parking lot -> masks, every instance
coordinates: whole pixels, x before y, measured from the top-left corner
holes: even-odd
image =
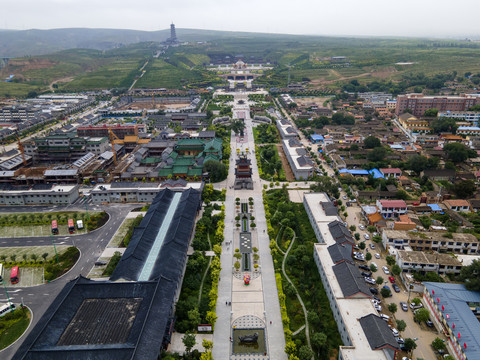
[[[409,303],[414,297],[422,298],[422,294],[412,293],[409,294],[401,282],[400,278],[390,273],[391,267],[387,265],[385,258],[387,254],[383,248],[383,244],[378,244],[372,241],[373,235],[368,232],[364,223],[361,222],[360,208],[357,204],[353,204],[353,206],[347,207],[348,216],[346,220],[349,228],[352,224],[356,226],[355,232],[360,233],[360,239],[358,243],[365,241],[366,246],[365,250],[357,249],[353,251],[363,254],[364,261],[356,261],[357,265],[363,265],[369,267],[364,269],[360,268],[360,272],[367,273],[371,273],[372,283],[366,285],[376,288],[378,292],[377,296],[382,301],[381,305],[381,313],[388,315],[392,319],[388,322],[392,327],[396,327],[395,320],[404,320],[407,326],[405,330],[398,335],[404,339],[409,338],[416,339],[417,348],[413,353],[413,359],[420,358],[426,360],[437,360],[433,351],[430,345],[436,337],[444,338],[435,327],[430,328],[423,324],[419,324],[414,321],[414,316],[412,309],[408,308],[408,311],[403,311],[399,302],[404,302]],[[381,288],[386,285],[390,288],[392,296],[384,299],[380,294]],[[397,311],[393,316],[387,309],[389,303],[397,303]],[[395,292],[389,277],[393,277],[394,282],[399,288],[400,292]],[[375,281],[379,275],[385,280],[382,284],[377,285]],[[369,266],[373,263],[376,264],[377,271],[373,273]],[[371,253],[373,258],[369,261],[366,261],[366,254]],[[388,273],[387,275],[382,267],[386,267]]]

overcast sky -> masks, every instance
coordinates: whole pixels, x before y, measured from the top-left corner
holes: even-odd
[[[155,30],[166,29],[173,20],[177,28],[193,28],[219,30],[321,35],[402,36],[452,37],[467,36],[480,38],[480,28],[477,17],[480,9],[480,0],[346,0],[241,0],[235,1],[223,0],[0,0],[0,29],[43,29],[77,27],[102,28],[123,28],[143,30]]]

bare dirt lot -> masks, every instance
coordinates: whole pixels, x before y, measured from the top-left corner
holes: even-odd
[[[294,99],[297,104],[300,105],[306,105],[314,103],[318,106],[323,107],[323,103],[331,98],[327,97],[295,97]]]
[[[284,170],[286,179],[288,181],[295,181],[295,179],[292,171],[284,153],[283,148],[281,144],[276,144],[277,150],[282,163],[282,166]]]

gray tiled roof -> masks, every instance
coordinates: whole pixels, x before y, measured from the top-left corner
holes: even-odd
[[[359,319],[359,321],[368,340],[370,346],[373,350],[380,349],[386,346],[398,350],[399,347],[394,337],[392,332],[385,321],[378,316],[373,314],[370,314]]]
[[[336,221],[329,223],[329,230],[332,236],[335,240],[343,238],[349,239],[353,244],[353,238],[349,230],[340,221],[336,220]]]
[[[363,293],[367,297],[371,297],[369,289],[365,282],[364,277],[360,273],[356,266],[348,262],[342,262],[332,267],[334,272],[341,289],[344,297],[347,298],[359,293]]]
[[[329,252],[330,256],[335,264],[339,263],[343,261],[348,261],[353,262],[352,256],[353,248],[352,244],[348,243],[340,244],[337,243],[332,245],[327,248]]]

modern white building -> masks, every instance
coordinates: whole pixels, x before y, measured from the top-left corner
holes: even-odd
[[[75,202],[79,196],[79,185],[61,185],[39,184],[30,186],[6,187],[0,190],[0,205],[69,205]]]
[[[458,120],[462,120],[470,122],[476,125],[480,122],[480,112],[470,111],[444,111],[438,113],[438,117],[443,117],[452,118]]]
[[[152,202],[156,195],[161,191],[168,188],[173,191],[183,191],[190,188],[201,191],[202,193],[204,182],[188,182],[181,179],[179,180],[168,180],[162,183],[149,183],[127,182],[120,182],[108,184],[102,184],[96,185],[94,189],[90,192],[91,199],[93,204],[110,203]]]
[[[407,213],[407,204],[402,200],[377,200],[376,204],[381,214],[384,218],[398,217],[399,215],[403,215]]]
[[[282,141],[284,153],[286,154],[289,163],[296,180],[305,180],[313,176],[314,172],[314,165],[313,161],[309,156],[307,151],[300,142],[296,139],[290,138],[292,139],[286,139]]]
[[[353,242],[347,241],[349,232],[336,213],[336,209],[324,193],[305,193],[304,198],[304,205],[319,242],[314,248],[314,258],[340,334],[344,345],[339,348],[339,359],[346,360],[393,360],[398,349],[398,345],[386,322],[379,317],[371,301],[370,291],[358,269],[354,264],[352,257]]]

